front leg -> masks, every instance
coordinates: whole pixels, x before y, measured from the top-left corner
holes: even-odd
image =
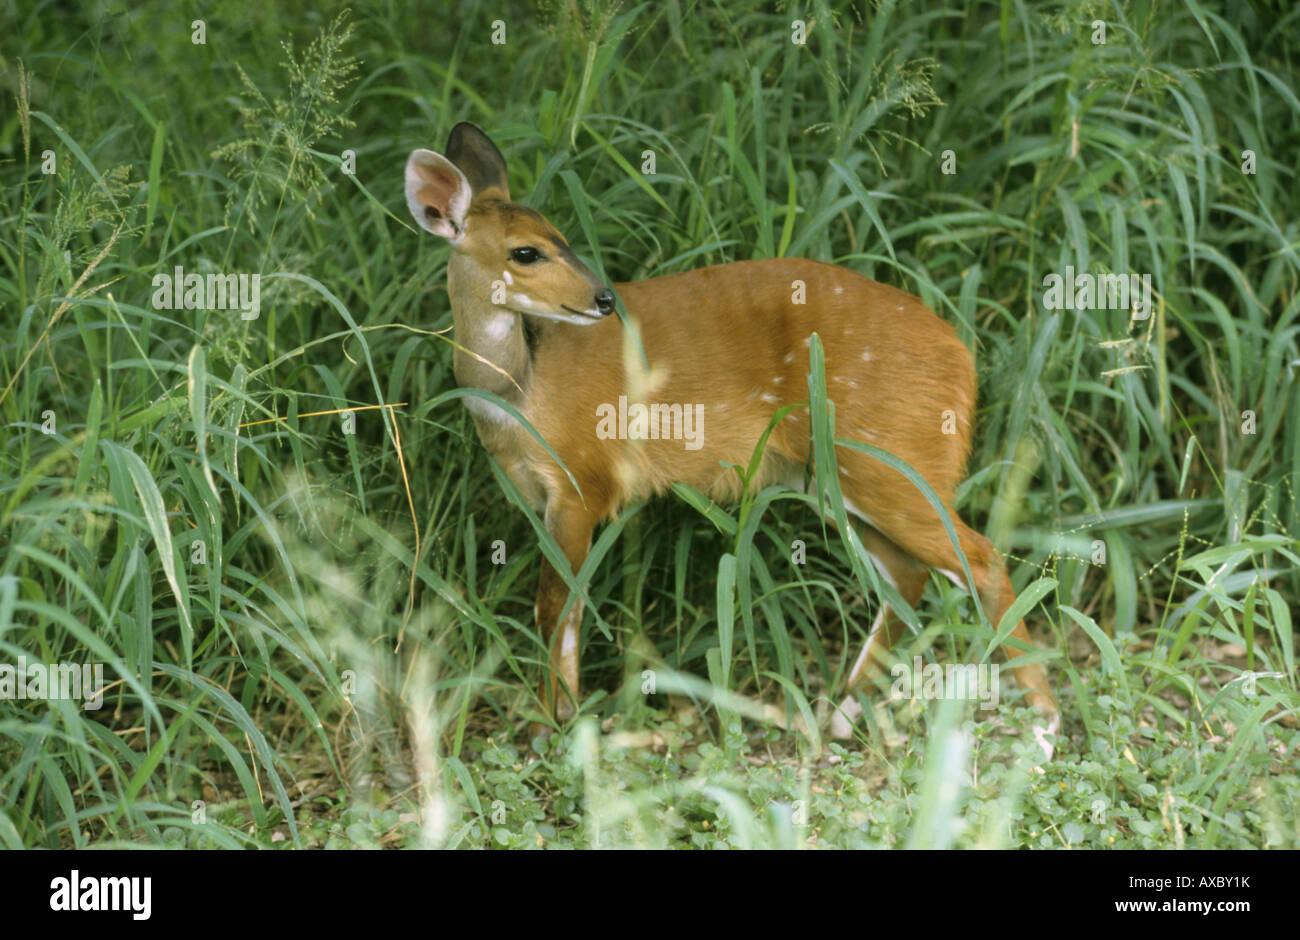
[[[552,565],[543,557],[535,610],[536,622],[549,652],[549,667],[544,670],[539,687],[539,695],[550,714],[561,723],[575,714],[579,694],[580,631],[583,611],[582,597],[577,597],[561,623],[560,614],[569,595],[569,587]],[[572,573],[577,574],[587,556],[596,519],[588,509],[568,499],[554,497],[548,502],[544,522],[568,560]]]

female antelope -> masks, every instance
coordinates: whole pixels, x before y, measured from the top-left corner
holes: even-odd
[[[475,126],[462,122],[451,131],[445,155],[416,149],[405,167],[405,194],[416,222],[452,245],[447,277],[457,344],[453,367],[458,384],[490,391],[519,410],[558,454],[581,490],[528,431],[507,413],[482,399],[466,398],[482,443],[538,511],[576,574],[588,552],[594,526],[629,502],[660,493],[679,480],[720,501],[739,497],[739,479],[719,463],[745,465],[777,409],[805,398],[809,337],[816,331],[824,343],[827,392],[836,403],[837,433],[890,451],[918,470],[947,507],[986,612],[996,625],[1015,597],[1008,576],[990,541],[963,524],[950,507],[967,458],[977,385],[972,356],[950,327],[913,296],[842,267],[796,258],[744,261],[614,286],[639,334],[650,369],[629,371],[624,364],[624,335],[611,290],[573,254],[563,236],[539,213],[511,201],[504,160],[493,142]],[[933,505],[900,473],[861,452],[842,448],[837,454],[845,503],[875,564],[911,607],[919,603],[930,567],[961,583],[961,562]],[[540,692],[558,720],[572,716],[579,689],[580,599],[559,619],[569,593],[565,580],[544,560],[534,614],[551,656]],[[755,485],[783,482],[801,489],[810,449],[809,412],[797,408],[772,430]],[[850,692],[876,673],[904,625],[884,604],[847,679]],[[1057,708],[1041,664],[1014,668],[1028,700],[1057,728]],[[836,713],[831,733],[845,737],[860,709],[851,694]],[[1031,646],[1023,621],[1011,633],[1022,646],[1006,648],[1013,657]],[[618,433],[610,435],[612,409],[619,410]],[[685,435],[687,419],[695,419],[694,441]]]

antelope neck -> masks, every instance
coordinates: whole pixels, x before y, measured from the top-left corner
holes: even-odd
[[[459,386],[483,389],[515,404],[520,399],[520,389],[526,389],[532,372],[531,352],[520,314],[491,302],[490,298],[473,289],[473,285],[492,282],[493,278],[484,274],[476,261],[467,255],[453,251],[448,267],[447,279],[457,346],[454,356],[454,374]]]

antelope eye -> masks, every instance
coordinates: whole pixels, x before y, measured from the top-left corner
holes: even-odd
[[[511,259],[518,263],[526,265],[532,264],[538,261],[541,256],[536,248],[529,246],[514,248],[509,252]]]

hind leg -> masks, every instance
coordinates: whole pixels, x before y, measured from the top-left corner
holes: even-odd
[[[1020,667],[1015,667],[1015,660],[1027,651],[1035,649],[1022,619],[1012,630],[1009,636],[1020,642],[1022,649],[1005,642],[1003,647],[1018,684],[1026,691],[1026,701],[1052,719],[1050,731],[1057,730],[1059,717],[1056,704],[1042,665],[1037,663]],[[986,539],[974,532],[970,533],[986,551],[982,578],[972,569],[980,595],[981,602],[993,625],[997,626],[1016,596],[1005,567],[992,546]]]
[[[1016,598],[1006,570],[991,543],[983,536],[973,531],[954,515],[952,521],[968,563],[983,607],[995,628]],[[1016,661],[1025,651],[1035,649],[1022,620],[1013,627],[1008,639],[1018,640],[1019,646],[1004,641],[1003,647],[1017,682],[1025,691],[1025,700],[1049,719],[1043,733],[1053,733],[1059,729],[1059,712],[1042,663],[1016,666]],[[904,548],[922,562],[941,571],[960,586],[966,587],[959,558],[932,508],[929,515],[936,520],[931,528],[913,528],[897,534]],[[1050,757],[1051,749],[1038,735]]]
[[[853,499],[854,512],[870,524],[902,556],[915,566],[938,569],[965,588],[960,559],[938,514],[926,498],[909,483],[900,484],[895,473],[892,480],[881,468],[859,463],[856,474],[845,474],[845,494]],[[996,627],[1016,597],[1008,576],[992,544],[949,510],[949,517],[967,561],[983,608]],[[1051,749],[1042,737],[1059,729],[1059,712],[1041,663],[1017,666],[1014,661],[1032,646],[1023,621],[1016,624],[1009,637],[1023,646],[1003,644],[1018,684],[1026,690],[1025,699],[1048,719],[1047,727],[1035,733],[1050,757]],[[913,569],[895,557],[893,567],[902,575],[891,575],[897,585],[914,583],[907,577]],[[950,507],[951,493],[940,487],[939,496]],[[862,667],[869,670],[871,659],[866,652]],[[916,593],[918,600],[924,585],[923,572]],[[928,474],[929,479],[938,479],[938,474]],[[882,557],[887,570],[891,564]]]
[[[851,736],[852,725],[863,713],[854,692],[868,684],[884,667],[886,655],[905,630],[905,623],[888,604],[883,603],[860,653],[849,672],[846,681],[847,694],[832,717],[829,734],[832,738],[843,739]],[[881,573],[911,607],[916,608],[924,591],[927,569],[872,527],[864,525],[857,527],[865,548]]]

